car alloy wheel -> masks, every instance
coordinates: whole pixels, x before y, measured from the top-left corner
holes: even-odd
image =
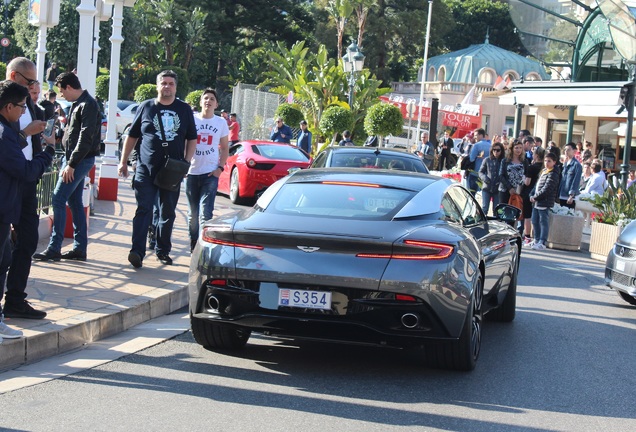
[[[238,168],[234,167],[231,173],[230,180],[230,187],[229,196],[232,203],[238,204],[241,200],[240,196],[239,183],[239,177]]]

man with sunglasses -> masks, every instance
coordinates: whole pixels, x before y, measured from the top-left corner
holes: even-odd
[[[15,244],[9,270],[0,271],[0,284],[6,283],[6,289],[4,305],[4,316],[10,318],[42,319],[46,317],[46,313],[33,308],[27,300],[26,288],[32,261],[32,256],[36,251],[39,238],[38,230],[39,224],[37,189],[39,178],[34,181],[25,181],[21,183],[20,203],[20,214],[18,220],[13,225],[17,240]],[[38,119],[32,99],[27,98],[26,105],[18,121],[12,123],[13,127],[19,131],[20,145],[27,160],[32,160],[42,152],[41,132],[45,129],[46,122]],[[37,83],[37,76],[36,65],[30,60],[24,57],[17,57],[7,65],[6,74],[6,79],[28,88]]]
[[[276,121],[276,125],[273,129],[270,136],[270,141],[285,143],[289,144],[291,140],[293,133],[291,129],[288,125],[284,124],[283,119],[279,117]]]

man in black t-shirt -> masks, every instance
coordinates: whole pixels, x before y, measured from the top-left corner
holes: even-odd
[[[164,141],[168,144],[167,150],[170,158],[191,161],[196,147],[197,132],[192,111],[188,104],[176,99],[177,75],[172,71],[167,70],[160,73],[157,77],[157,85],[158,97],[144,102],[139,106],[123,149],[119,166],[119,174],[124,177],[128,176],[127,160],[138,139],[141,139],[137,164],[133,183],[137,204],[137,209],[133,220],[132,247],[128,257],[129,262],[136,268],[140,268],[145,254],[148,229],[152,219],[153,207],[158,198],[159,220],[156,229],[156,255],[158,260],[165,265],[172,265],[172,260],[169,255],[172,247],[171,237],[180,190],[172,191],[159,188],[154,184],[154,179],[165,162]]]

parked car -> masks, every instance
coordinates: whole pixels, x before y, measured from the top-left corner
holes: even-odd
[[[311,165],[311,168],[336,167],[379,169],[391,169],[424,173],[429,172],[421,159],[413,154],[403,150],[372,147],[358,147],[330,146],[317,155]]]
[[[605,283],[616,291],[623,300],[632,305],[636,305],[636,221],[632,221],[623,230],[620,234],[614,246],[609,252],[606,262],[605,277]]]
[[[228,158],[218,182],[218,192],[229,195],[230,200],[234,203],[242,203],[254,198],[276,181],[289,174],[289,170],[307,168],[310,163],[309,155],[294,145],[275,143],[268,141],[241,141],[230,147]]]
[[[495,209],[499,219],[487,218],[470,192],[451,180],[426,174],[387,170],[333,169],[301,170],[276,182],[258,200],[253,209],[242,209],[206,222],[192,256],[190,272],[189,305],[193,335],[197,342],[206,348],[235,349],[245,346],[252,332],[278,336],[316,339],[394,347],[426,347],[425,360],[430,365],[460,370],[472,370],[480,353],[483,317],[486,312],[494,321],[511,321],[515,318],[517,276],[521,246],[520,234],[510,226],[521,211],[504,203]]]
[[[126,100],[117,100],[117,109],[116,132],[117,136],[123,133],[126,128],[131,124],[135,116],[139,104],[134,101]],[[106,118],[108,115],[108,102],[104,103],[105,114]]]

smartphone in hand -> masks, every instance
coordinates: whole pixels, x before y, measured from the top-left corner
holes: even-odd
[[[52,119],[47,120],[46,126],[43,132],[44,136],[49,137],[52,135],[55,123],[55,118],[50,118]]]

